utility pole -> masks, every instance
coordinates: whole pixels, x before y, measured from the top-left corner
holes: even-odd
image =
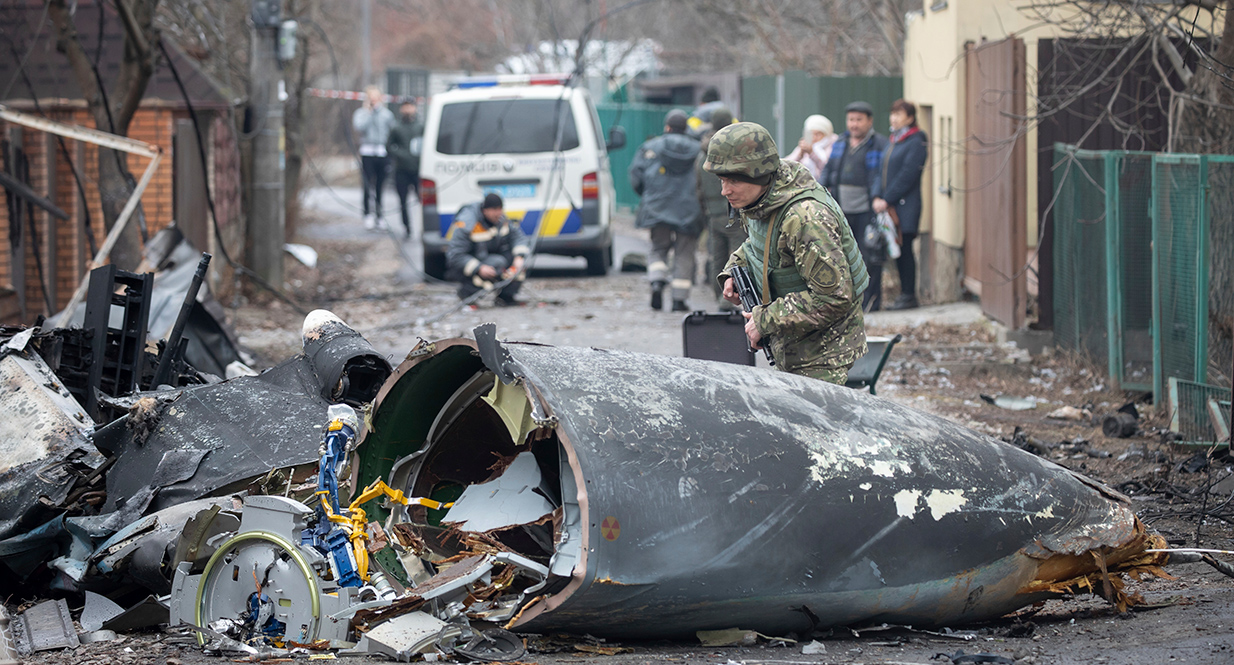
[[[281,21],[280,0],[252,0],[252,52],[250,60],[250,90],[252,130],[256,132],[252,148],[251,201],[247,229],[248,263],[260,278],[280,289],[283,283],[283,249],[285,238],[284,173],[285,168],[283,112],[285,90],[277,54],[278,33]]]

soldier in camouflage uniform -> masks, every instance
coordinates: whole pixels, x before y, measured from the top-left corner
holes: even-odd
[[[712,137],[703,168],[721,178],[723,195],[740,214],[750,236],[731,256],[718,278],[726,300],[739,304],[729,272],[734,265],[747,266],[763,304],[747,315],[746,333],[753,347],[758,349],[767,338],[779,369],[843,385],[850,367],[866,350],[861,296],[870,280],[849,226],[835,201],[802,165],[781,160],[774,142],[767,130],[756,123],[742,122],[721,129]]]

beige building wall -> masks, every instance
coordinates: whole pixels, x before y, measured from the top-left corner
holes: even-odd
[[[1013,35],[1023,39],[1026,53],[1027,111],[1030,118],[1036,113],[1038,40],[1083,34],[1084,15],[1062,6],[1052,8],[1046,21],[1024,0],[923,0],[921,9],[908,15],[904,64],[904,95],[921,109],[919,116],[931,139],[930,171],[922,181],[931,185],[929,191],[924,191],[923,230],[932,233],[933,247],[922,249],[922,256],[929,255],[933,273],[922,276],[921,283],[929,283],[934,301],[956,300],[961,296],[960,281],[963,277],[964,217],[964,137],[968,135],[965,114],[965,45],[999,41]],[[1037,130],[1031,122],[1026,134],[1025,188],[1028,247],[1032,255],[1039,233]],[[1210,12],[1199,12],[1194,16],[1200,26],[1211,31],[1214,20]],[[1060,30],[1058,26],[1070,23],[1071,30]],[[1127,29],[1137,28],[1132,21]]]
[[[932,183],[931,191],[925,193],[925,227],[931,232],[934,247],[929,249],[934,273],[923,277],[931,282],[935,301],[959,299],[963,275],[964,219],[964,137],[968,135],[965,113],[965,78],[964,57],[966,44],[999,41],[1013,35],[1025,41],[1028,114],[1034,114],[1038,38],[1055,37],[1055,29],[1022,12],[1023,0],[923,0],[922,11],[909,14],[905,47],[904,84],[905,97],[924,109],[921,119],[928,120],[931,141],[930,172],[925,180]],[[1037,240],[1037,160],[1035,127],[1030,127],[1026,136],[1026,190],[1029,248],[1034,248]]]

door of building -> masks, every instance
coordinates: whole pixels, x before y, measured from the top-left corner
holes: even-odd
[[[983,313],[1014,330],[1023,327],[1027,312],[1026,251],[1026,125],[1025,48],[1022,40],[1013,37],[1001,41],[968,46],[965,57],[967,134],[964,146],[965,162],[965,287],[980,296]]]

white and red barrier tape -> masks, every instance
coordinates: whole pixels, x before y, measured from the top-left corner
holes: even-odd
[[[330,90],[314,88],[307,88],[306,91],[310,96],[332,99],[357,100],[363,100],[366,95],[363,91]],[[423,100],[415,97],[403,96],[397,96],[386,94],[382,96],[385,103],[400,103],[404,101],[422,102]]]

